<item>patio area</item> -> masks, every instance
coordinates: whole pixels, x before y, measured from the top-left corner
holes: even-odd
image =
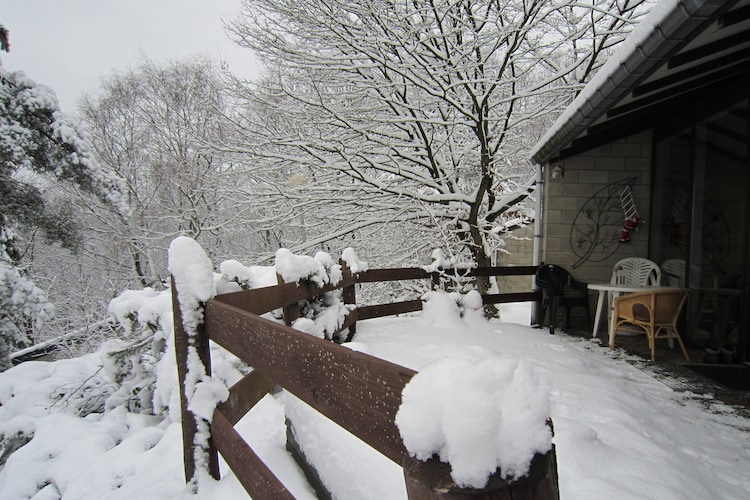
[[[744,416],[750,419],[750,389],[746,384],[744,389],[737,388],[743,379],[747,385],[750,376],[750,368],[747,364],[739,365],[719,365],[703,363],[705,350],[689,343],[685,344],[690,358],[690,363],[686,362],[679,348],[670,349],[667,341],[658,341],[656,347],[656,362],[649,361],[651,355],[645,335],[629,336],[619,334],[616,338],[616,349],[626,354],[625,359],[632,364],[655,375],[664,383],[676,391],[686,391],[695,393],[699,398],[710,398],[735,407]],[[557,334],[591,340],[591,332],[578,328],[561,328]],[[602,348],[608,349],[605,331],[600,331],[598,339]],[[727,376],[731,379],[728,386],[719,382],[722,376]],[[717,377],[709,377],[705,373],[717,372],[724,371]]]

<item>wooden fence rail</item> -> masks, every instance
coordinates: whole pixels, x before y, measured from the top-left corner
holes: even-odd
[[[197,335],[189,338],[184,330],[177,296],[173,286],[173,302],[175,321],[175,342],[182,395],[182,417],[185,475],[189,482],[195,475],[195,437],[197,430],[196,417],[189,411],[185,388],[189,346],[196,348],[208,374],[210,374],[209,341],[213,341],[235,355],[254,369],[229,390],[229,399],[216,407],[210,427],[209,471],[215,478],[219,477],[217,451],[221,453],[249,494],[255,498],[294,498],[236,431],[233,426],[276,385],[282,387],[399,465],[408,457],[395,422],[403,388],[415,374],[413,370],[339,345],[296,330],[289,326],[299,315],[298,303],[340,288],[345,303],[356,305],[342,326],[349,329],[349,337],[356,330],[356,321],[421,310],[421,300],[417,299],[396,303],[367,305],[356,304],[356,286],[365,283],[405,280],[426,279],[438,287],[442,277],[454,275],[477,276],[533,275],[537,266],[481,268],[468,270],[446,270],[436,273],[414,268],[368,270],[354,274],[343,264],[343,279],[337,284],[318,288],[308,283],[281,283],[277,286],[218,295],[205,304],[203,325]],[[538,291],[520,293],[483,295],[484,304],[540,300]],[[285,324],[260,316],[279,309],[283,310]],[[556,492],[556,469],[550,468],[546,476],[554,475],[554,487],[543,490]],[[420,478],[407,478],[407,484],[420,484]],[[455,498],[446,494],[430,498]],[[502,496],[485,496],[482,498],[506,498]],[[551,498],[538,495],[534,498]]]

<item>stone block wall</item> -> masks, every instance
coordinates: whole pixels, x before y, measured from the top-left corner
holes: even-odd
[[[552,163],[545,168],[542,226],[541,262],[562,265],[579,280],[587,282],[606,282],[610,280],[613,265],[624,257],[648,257],[648,225],[650,217],[650,204],[652,153],[652,132],[646,131],[563,160],[559,163],[564,169],[564,179],[550,179],[550,170],[556,163]],[[619,243],[620,231],[625,221],[619,194],[625,184],[632,182],[631,193],[640,217],[645,221],[637,231],[631,232],[629,243]],[[592,296],[592,315],[594,311],[595,296]]]
[[[496,258],[496,266],[529,266],[534,264],[533,253],[533,223],[528,227],[521,228],[514,230],[512,234],[505,237],[505,252],[498,252]],[[504,276],[497,278],[498,287],[501,293],[527,292],[533,289],[534,276]]]

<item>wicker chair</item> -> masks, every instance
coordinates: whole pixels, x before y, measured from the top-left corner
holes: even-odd
[[[587,284],[577,280],[565,269],[557,265],[547,264],[539,267],[535,277],[535,283],[544,292],[541,306],[540,325],[543,325],[546,313],[549,309],[549,332],[554,335],[558,307],[563,307],[566,311],[565,327],[568,327],[570,322],[570,308],[575,307],[584,307],[587,315],[587,324],[590,324],[590,308]]]
[[[686,348],[677,330],[676,324],[688,293],[686,289],[661,289],[634,293],[615,298],[614,305],[615,326],[610,339],[610,347],[614,349],[617,329],[623,326],[629,331],[646,334],[651,352],[651,361],[655,361],[655,341],[661,339],[677,339],[686,360],[690,361]]]

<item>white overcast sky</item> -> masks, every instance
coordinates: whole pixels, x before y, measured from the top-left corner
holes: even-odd
[[[3,0],[0,4],[0,21],[10,32],[10,53],[0,52],[3,67],[9,71],[23,70],[31,79],[55,89],[64,111],[74,111],[79,98],[84,93],[96,93],[100,81],[113,72],[137,66],[144,55],[155,62],[167,62],[201,54],[227,62],[231,70],[241,76],[251,78],[258,73],[251,51],[239,47],[230,40],[224,31],[222,20],[231,18],[241,10],[241,0]]]

